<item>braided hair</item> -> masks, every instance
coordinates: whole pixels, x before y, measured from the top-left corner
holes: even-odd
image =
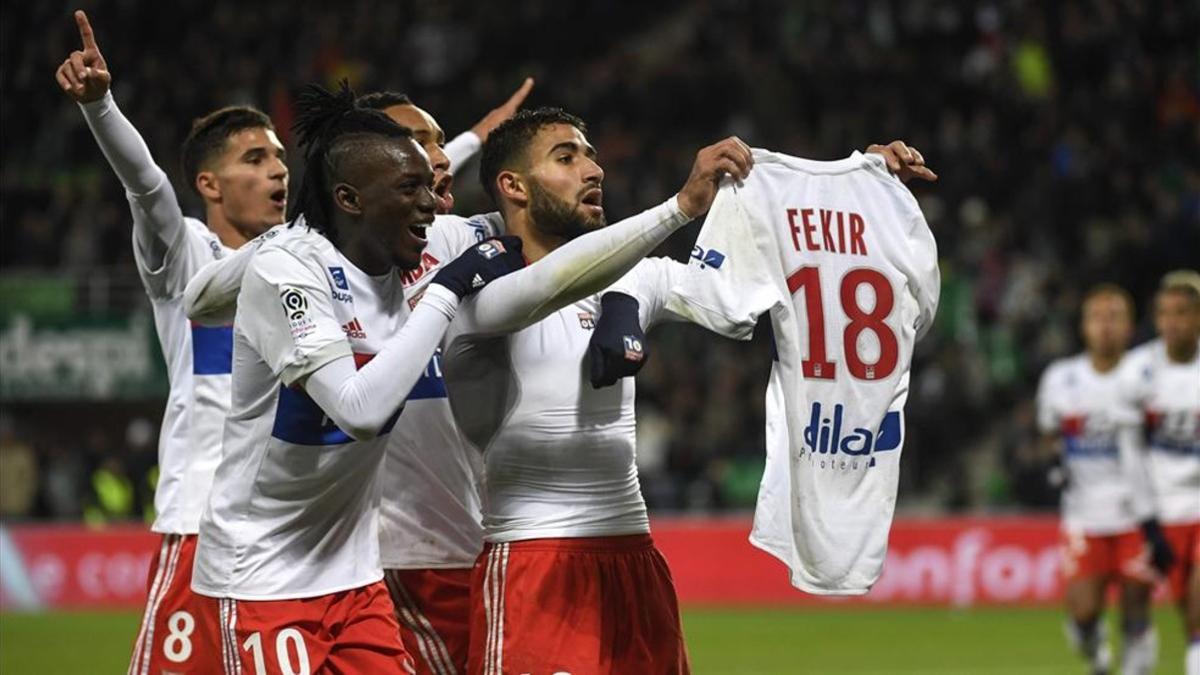
[[[381,111],[363,107],[356,102],[356,98],[347,81],[343,78],[336,93],[316,84],[307,84],[296,99],[296,120],[293,125],[304,159],[304,174],[290,216],[294,223],[297,217],[303,215],[306,225],[319,231],[332,241],[337,243],[337,232],[333,220],[334,209],[332,188],[337,182],[347,161],[363,156],[383,138],[407,139],[412,137],[411,131],[395,122]]]

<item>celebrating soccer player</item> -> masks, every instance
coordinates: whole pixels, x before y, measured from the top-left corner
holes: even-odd
[[[1066,579],[1067,635],[1095,671],[1108,671],[1112,658],[1102,619],[1109,583],[1120,583],[1124,672],[1151,672],[1157,657],[1157,638],[1149,620],[1153,577],[1144,552],[1149,546],[1155,566],[1164,571],[1171,563],[1171,553],[1156,519],[1143,457],[1120,439],[1136,433],[1136,416],[1123,401],[1119,367],[1133,331],[1134,305],[1127,292],[1109,283],[1093,287],[1083,298],[1081,328],[1085,353],[1052,362],[1042,377],[1037,397],[1038,423],[1043,435],[1041,443],[1061,458],[1063,570]]]
[[[190,186],[205,202],[206,224],[184,217],[166,173],[156,165],[140,135],[117,106],[110,91],[112,77],[86,15],[81,10],[74,13],[82,44],[56,71],[56,80],[65,93],[77,102],[97,142],[124,187],[133,218],[133,248],[138,271],[151,302],[160,344],[168,365],[170,389],[159,440],[159,477],[155,497],[156,518],[151,529],[161,535],[160,549],[151,566],[147,602],[130,663],[129,673],[201,672],[193,644],[215,628],[198,620],[200,602],[189,589],[198,526],[221,451],[222,429],[229,403],[231,336],[229,327],[191,327],[183,307],[183,287],[202,265],[224,255],[285,218],[288,173],[283,150],[269,118],[257,110],[243,106],[218,109],[195,122],[183,145],[183,166]]]
[[[1177,562],[1168,575],[1170,589],[1181,610],[1188,643],[1185,658],[1187,675],[1200,675],[1200,272],[1181,270],[1165,275],[1154,300],[1155,324],[1159,338],[1132,350],[1122,367],[1122,391],[1141,416],[1144,425],[1142,437],[1132,437],[1145,446],[1156,511]]]

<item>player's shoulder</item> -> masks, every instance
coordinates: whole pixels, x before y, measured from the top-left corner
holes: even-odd
[[[1053,359],[1045,368],[1042,380],[1047,386],[1058,388],[1073,386],[1079,384],[1086,375],[1090,367],[1085,353],[1080,353]]]
[[[282,226],[269,231],[276,233],[262,242],[254,253],[249,267],[259,274],[272,277],[285,276],[294,273],[303,273],[302,270],[313,268],[319,269],[329,261],[339,261],[337,251],[328,238],[316,230],[305,225],[301,222]]]
[[[1123,357],[1119,367],[1122,378],[1128,382],[1145,381],[1152,378],[1154,370],[1165,353],[1163,344],[1160,339],[1152,339],[1127,351]]]

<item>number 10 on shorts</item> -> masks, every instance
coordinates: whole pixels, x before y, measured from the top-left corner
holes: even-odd
[[[289,627],[279,631],[275,638],[274,651],[279,670],[284,675],[311,675],[310,663],[303,636],[299,630]],[[261,632],[253,632],[242,644],[243,651],[250,652],[254,661],[255,675],[268,675]]]

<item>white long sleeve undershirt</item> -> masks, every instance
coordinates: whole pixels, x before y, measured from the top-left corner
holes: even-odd
[[[110,91],[100,100],[79,105],[88,126],[107,160],[125,189],[131,203],[136,241],[147,263],[153,268],[161,265],[169,248],[177,242],[184,232],[183,215],[172,186],[165,172],[155,163],[147,146],[135,127],[120,111]]]
[[[309,395],[342,430],[356,440],[372,439],[403,404],[411,390],[421,376],[455,313],[460,300],[453,292],[440,285],[432,284],[400,330],[391,336],[381,350],[361,368],[357,368],[352,356],[341,357],[322,366],[308,376],[302,384]]]

